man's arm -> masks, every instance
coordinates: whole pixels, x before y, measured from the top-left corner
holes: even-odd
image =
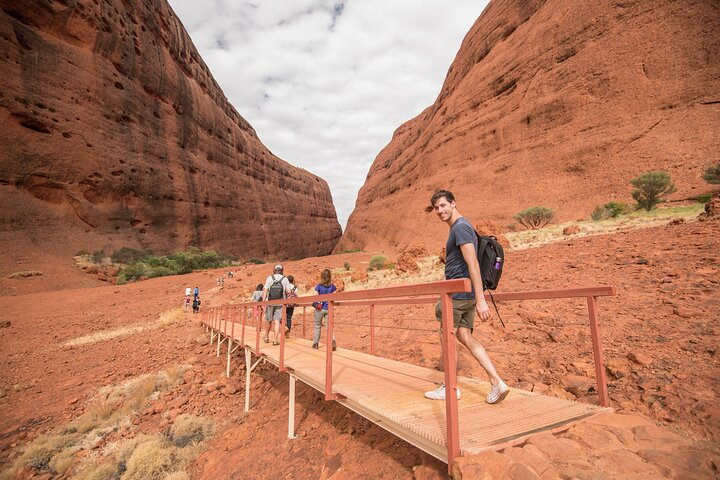
[[[490,318],[490,311],[484,296],[479,264],[477,258],[475,247],[473,243],[467,243],[459,246],[464,259],[468,267],[471,281],[475,292],[476,302],[476,311],[481,320],[485,321]]]

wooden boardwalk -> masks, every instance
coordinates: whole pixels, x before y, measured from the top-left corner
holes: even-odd
[[[443,373],[434,370],[342,348],[333,353],[333,393],[338,394],[338,402],[408,442],[447,463],[446,412],[445,402],[425,399],[423,394],[443,381]],[[542,395],[513,388],[504,401],[495,405],[486,404],[484,400],[490,389],[490,383],[458,375],[461,398],[458,403],[461,455],[468,455],[491,449],[496,450],[521,441],[533,433],[549,431],[610,409]],[[324,343],[318,351],[311,348],[311,341],[291,336],[285,339],[284,365],[293,377],[324,393],[326,360]],[[227,349],[230,333],[234,333],[233,350],[240,347],[241,325],[228,321],[221,324],[221,341]],[[276,366],[280,365],[280,347],[265,343],[260,339],[260,356]],[[245,347],[255,353],[256,329],[247,325],[245,333]],[[294,397],[294,379],[290,393]]]

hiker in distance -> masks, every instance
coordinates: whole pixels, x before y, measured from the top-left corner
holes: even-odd
[[[454,329],[457,338],[470,352],[486,372],[490,380],[492,387],[486,398],[486,403],[493,404],[500,402],[507,396],[509,389],[500,377],[486,351],[479,341],[473,337],[474,319],[476,311],[482,322],[490,319],[490,311],[483,294],[483,286],[479,264],[476,252],[478,248],[477,237],[473,227],[457,210],[454,195],[445,189],[432,194],[431,201],[432,209],[440,219],[448,224],[450,230],[446,246],[445,279],[470,278],[474,290],[469,293],[455,293],[452,300]],[[437,400],[444,400],[446,391],[444,383],[435,390],[424,393],[426,398]],[[442,321],[441,301],[435,307],[436,320]],[[458,388],[456,397],[460,400],[460,389]],[[440,370],[443,368],[441,356]],[[441,345],[444,351],[444,346],[441,338]]]
[[[274,273],[266,278],[263,291],[263,297],[264,301],[281,299],[285,298],[285,292],[290,288],[288,280],[283,274],[283,265],[277,264],[274,268]],[[269,305],[266,311],[267,329],[264,338],[265,343],[269,343],[269,336],[270,324],[273,323],[274,338],[273,345],[279,345],[279,339],[280,323],[282,316],[282,305]]]

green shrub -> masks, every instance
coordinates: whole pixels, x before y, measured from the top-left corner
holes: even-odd
[[[103,261],[107,256],[106,252],[103,250],[97,250],[92,253],[91,256],[93,263],[98,264],[102,263]]]
[[[702,177],[705,181],[711,184],[720,184],[720,162],[714,165],[707,168],[704,173]]]
[[[345,261],[343,265],[344,269],[347,271],[349,271],[351,267],[350,266],[349,262],[347,261]]]
[[[368,271],[377,270],[381,270],[385,268],[387,264],[387,260],[385,256],[381,255],[374,255],[370,260],[367,269]]]
[[[629,181],[629,183],[635,187],[631,194],[638,204],[638,209],[642,208],[648,211],[652,210],[658,204],[665,201],[663,197],[676,191],[668,173],[663,171],[651,171],[643,174]]]
[[[127,247],[123,247],[113,252],[110,256],[111,260],[115,263],[119,263],[128,264],[141,260],[146,257],[153,254],[152,252],[143,250],[139,250]]]
[[[543,227],[549,223],[554,217],[554,210],[541,206],[534,206],[520,212],[512,217],[527,229],[538,229]]]
[[[604,205],[604,209],[606,209],[610,217],[615,218],[625,213],[628,211],[628,207],[626,204],[618,202],[609,202]]]
[[[184,252],[178,252],[165,256],[150,255],[126,265],[119,273],[118,280],[123,283],[132,280],[137,280],[142,277],[152,278],[171,275],[185,274],[197,270],[219,268],[230,264],[232,257],[220,254],[212,250],[203,252],[194,247],[190,247]]]
[[[702,194],[697,196],[696,199],[697,202],[704,204],[710,201],[713,195],[714,194],[708,193],[706,194]]]
[[[266,263],[264,260],[256,258],[251,258],[245,263],[256,264],[262,264]]]
[[[74,256],[84,256],[89,255],[91,254],[87,251],[83,249],[82,249],[78,251],[77,251]]]

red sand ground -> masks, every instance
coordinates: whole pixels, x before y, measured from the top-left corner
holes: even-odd
[[[299,383],[297,425],[300,440],[287,440],[287,377],[269,366],[258,368],[252,388],[252,412],[243,413],[244,365],[237,356],[230,381],[224,378],[224,356],[214,357],[196,317],[186,313],[187,322],[81,347],[63,347],[61,343],[88,333],[150,322],[181,303],[184,287],[199,285],[206,307],[247,298],[254,285],[264,280],[270,265],[240,267],[221,289],[215,282],[221,271],[155,279],[129,285],[71,289],[0,297],[0,309],[10,326],[0,329],[2,377],[0,381],[0,467],[5,469],[31,439],[80,415],[97,388],[182,363],[194,364],[183,383],[162,400],[181,398],[189,400],[170,413],[191,412],[211,417],[223,425],[194,466],[192,478],[443,478],[445,465]],[[618,297],[600,299],[600,317],[606,350],[611,404],[624,415],[609,415],[577,425],[557,435],[542,435],[516,448],[461,460],[456,466],[457,478],[601,478],[718,478],[719,392],[718,346],[720,222],[711,221],[673,225],[612,235],[582,238],[509,254],[502,289],[508,291],[613,284],[619,289]],[[559,300],[501,304],[506,330],[495,321],[477,326],[476,335],[483,340],[503,376],[514,386],[595,402],[590,338],[584,302]],[[439,351],[435,333],[381,329],[378,353],[425,366],[435,366]],[[371,254],[357,253],[287,262],[286,273],[295,274],[302,285],[313,282],[322,266],[340,269],[346,260],[354,268],[368,261]],[[378,312],[379,322],[394,326],[435,329],[430,305],[402,309],[389,307]],[[362,327],[340,326],[337,333],[342,346],[367,350],[369,339]],[[161,430],[170,421],[151,409],[136,419],[133,432]],[[364,323],[365,310],[340,309],[337,322]],[[461,358],[461,373],[482,376],[465,354]],[[34,283],[35,291],[42,289],[43,276],[13,281]]]

